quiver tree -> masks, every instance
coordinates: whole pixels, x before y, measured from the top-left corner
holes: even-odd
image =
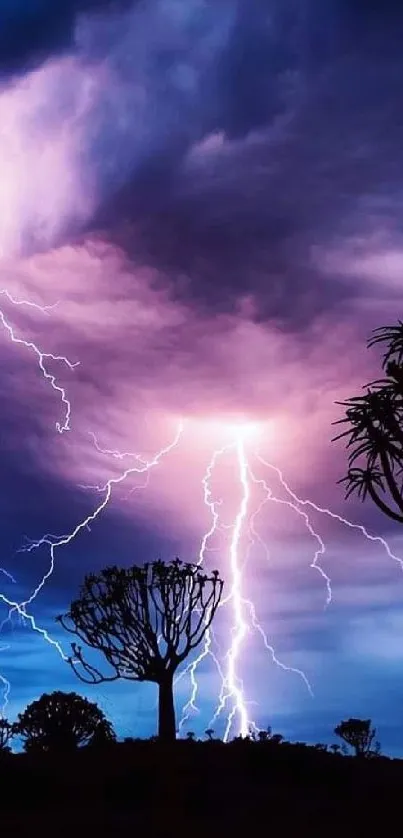
[[[37,700],[31,703],[22,714],[20,714],[14,727],[16,733],[24,740],[24,747],[26,751],[41,751],[49,753],[67,753],[79,747],[90,745],[100,741],[111,742],[115,740],[115,735],[111,724],[105,717],[101,709],[94,703],[75,693],[65,693],[57,691],[50,694],[44,694]]]
[[[403,322],[399,321],[398,325],[376,329],[368,343],[368,347],[381,343],[387,343],[387,349],[383,356],[382,365],[384,377],[365,386],[366,394],[353,397],[339,404],[346,408],[345,417],[334,424],[345,424],[349,427],[334,439],[348,438],[347,447],[349,453],[347,475],[338,482],[346,484],[346,497],[355,492],[362,501],[369,496],[382,512],[393,520],[403,523]]]
[[[179,666],[200,643],[213,619],[221,598],[223,584],[216,570],[208,576],[197,566],[176,560],[168,564],[158,561],[139,567],[124,568],[110,567],[95,575],[86,576],[78,598],[72,603],[67,614],[58,618],[64,628],[88,646],[100,652],[109,666],[109,672],[102,672],[84,658],[82,647],[74,642],[69,663],[81,681],[94,684],[119,679],[154,682],[158,685],[159,693],[158,734],[161,740],[171,741],[175,739],[176,731],[173,691],[173,676]]]
[[[374,742],[376,735],[376,729],[372,727],[371,719],[365,720],[351,718],[341,722],[335,729],[335,734],[339,737],[353,749],[356,757],[367,757],[379,755],[380,750],[380,746],[379,742]]]

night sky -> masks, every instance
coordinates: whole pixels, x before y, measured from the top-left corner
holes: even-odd
[[[364,346],[371,329],[402,317],[403,236],[401,226],[403,192],[402,3],[355,0],[103,0],[2,0],[0,7],[0,81],[1,431],[1,593],[12,602],[27,602],[50,569],[50,544],[25,552],[35,538],[69,535],[103,500],[102,486],[148,459],[173,442],[181,420],[184,427],[177,445],[146,473],[135,473],[114,486],[105,510],[68,544],[54,549],[54,572],[26,609],[38,627],[14,613],[2,626],[0,672],[12,685],[5,713],[11,719],[43,691],[76,690],[99,702],[122,736],[149,736],[156,730],[155,691],[151,685],[126,682],[87,688],[79,682],[59,652],[68,653],[70,639],[55,622],[55,616],[66,610],[85,573],[112,564],[130,565],[158,558],[196,560],[212,521],[202,482],[214,451],[233,444],[240,424],[255,423],[244,442],[249,465],[250,500],[237,555],[245,599],[253,600],[261,626],[282,665],[303,671],[312,686],[312,698],[301,675],[277,666],[258,631],[247,631],[237,665],[250,718],[295,740],[331,742],[333,727],[345,716],[372,717],[386,753],[403,754],[403,573],[383,544],[307,506],[291,509],[277,472],[260,461],[255,452],[279,469],[293,491],[386,539],[391,552],[403,558],[403,532],[371,507],[345,498],[337,482],[347,468],[343,444],[331,443],[340,409],[334,402],[354,394],[379,372],[379,353]],[[242,493],[235,447],[226,451],[211,473],[211,500],[220,500],[220,528],[206,545],[205,567],[220,569],[229,596],[233,586],[230,543]],[[217,705],[221,685],[214,660],[207,658],[200,667],[198,707],[183,728],[203,735]],[[224,667],[233,625],[231,600],[219,614],[215,652]],[[188,676],[176,688],[178,720],[191,692]],[[38,351],[68,358],[72,368],[62,360],[41,359],[54,381],[43,379]],[[332,581],[332,601],[326,609],[326,579],[311,565],[317,562]],[[221,735],[232,702],[213,727]],[[243,601],[244,619],[252,626],[252,608]],[[276,500],[264,501],[264,480]],[[3,602],[0,619],[6,621],[9,609]]]

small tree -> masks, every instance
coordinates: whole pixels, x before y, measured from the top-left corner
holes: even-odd
[[[365,720],[352,718],[343,721],[336,727],[334,732],[338,736],[353,749],[356,757],[366,757],[378,755],[380,752],[380,746],[379,742],[374,742],[376,735],[376,729],[372,727],[371,719]]]
[[[8,720],[4,718],[0,718],[0,755],[10,752],[9,744],[14,733],[14,726]]]
[[[79,598],[72,603],[67,614],[58,618],[64,628],[92,648],[101,652],[112,670],[110,674],[104,674],[84,659],[81,646],[72,643],[73,655],[68,661],[78,677],[88,683],[99,683],[121,678],[130,680],[155,682],[159,689],[159,713],[158,730],[160,739],[170,741],[175,740],[176,730],[173,691],[173,676],[178,667],[200,643],[213,619],[221,598],[223,585],[216,570],[209,577],[197,566],[176,560],[168,564],[159,561],[139,567],[124,569],[113,567],[105,569],[98,575],[86,576]]]
[[[387,349],[383,357],[382,368],[386,376],[367,385],[365,394],[353,397],[340,404],[347,409],[345,417],[334,424],[347,424],[348,428],[334,439],[348,438],[347,448],[350,450],[347,475],[338,483],[346,483],[346,498],[355,492],[362,501],[369,496],[382,512],[393,520],[403,523],[403,322],[399,321],[398,326],[378,328],[368,342],[369,347],[386,341]]]
[[[102,711],[95,703],[91,702],[75,693],[65,693],[57,691],[50,694],[44,694],[37,700],[31,703],[19,717],[15,727],[15,732],[23,738],[25,751],[37,750],[45,752],[64,753],[86,745],[94,744],[102,737],[103,742],[116,739],[111,724],[105,717]]]

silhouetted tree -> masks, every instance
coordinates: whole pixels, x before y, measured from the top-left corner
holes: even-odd
[[[377,756],[380,752],[380,746],[379,742],[374,742],[376,735],[376,729],[372,727],[371,719],[365,720],[352,718],[343,721],[335,728],[334,732],[338,736],[354,750],[355,756],[362,757]]]
[[[349,428],[333,439],[348,437],[347,449],[350,450],[347,475],[338,482],[347,484],[346,497],[356,492],[363,501],[368,495],[383,513],[394,520],[403,524],[403,322],[399,321],[397,326],[386,327],[375,330],[368,343],[369,348],[378,343],[387,342],[387,349],[383,357],[382,368],[386,376],[365,386],[367,392],[363,395],[353,397],[340,404],[347,409],[345,417],[334,424],[347,424]]]
[[[220,601],[223,585],[216,570],[209,577],[197,566],[176,560],[168,564],[159,561],[139,567],[135,566],[127,569],[112,567],[86,577],[78,599],[72,602],[68,614],[58,618],[64,628],[89,646],[101,652],[112,670],[112,674],[104,674],[83,658],[82,647],[72,643],[73,655],[68,661],[79,678],[88,683],[99,683],[120,678],[139,681],[152,681],[159,687],[159,739],[173,741],[176,735],[173,683],[174,673],[190,652],[199,645],[212,621]]]
[[[95,703],[91,702],[75,693],[65,693],[58,691],[49,694],[43,694],[40,698],[29,705],[23,713],[19,715],[14,731],[24,740],[24,747],[26,751],[34,750],[47,752],[64,753],[86,745],[98,742],[101,736],[103,742],[114,741],[115,737],[111,724],[105,717],[102,711]]]
[[[14,725],[4,718],[0,718],[0,754],[9,752],[10,750],[9,743],[14,733]]]
[[[284,736],[280,734],[273,734],[270,738],[271,743],[275,745],[280,745],[284,740]]]

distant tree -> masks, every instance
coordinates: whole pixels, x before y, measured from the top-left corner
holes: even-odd
[[[348,428],[333,439],[348,438],[347,448],[350,452],[348,460],[348,473],[339,483],[346,483],[346,498],[355,492],[363,502],[368,495],[381,511],[391,519],[403,523],[403,326],[403,322],[399,321],[397,326],[383,327],[376,330],[368,342],[368,347],[386,341],[387,349],[383,357],[382,366],[385,376],[365,386],[366,394],[353,397],[339,404],[346,408],[346,416],[334,424],[347,424]]]
[[[14,725],[4,718],[0,718],[0,755],[11,751],[9,744],[14,733]]]
[[[334,732],[338,736],[353,749],[356,757],[369,757],[379,755],[380,751],[380,746],[379,742],[374,741],[376,736],[376,729],[372,727],[372,723],[370,719],[366,720],[352,718],[343,721],[336,727]]]
[[[280,734],[273,734],[270,738],[271,743],[274,745],[280,745],[284,740],[284,736]]]
[[[253,741],[263,743],[269,742],[273,745],[278,745],[283,742],[284,738],[281,734],[273,734],[271,726],[269,726],[264,730],[255,730],[251,727],[248,738]]]
[[[206,736],[208,741],[214,741],[214,729],[210,728],[209,728],[205,730],[205,734]]]
[[[197,566],[176,560],[168,564],[159,561],[139,567],[135,566],[127,569],[112,567],[86,577],[78,599],[73,601],[67,614],[58,618],[64,628],[92,648],[102,653],[113,672],[104,674],[83,658],[82,646],[72,643],[73,656],[68,661],[79,678],[89,684],[119,679],[155,682],[159,689],[159,713],[158,732],[160,740],[173,741],[176,735],[173,683],[174,674],[178,667],[201,642],[214,617],[222,594],[223,584],[216,570],[209,577]]]
[[[70,751],[83,746],[98,743],[102,737],[103,743],[114,741],[115,737],[111,724],[105,717],[102,711],[97,705],[74,693],[65,693],[58,691],[49,694],[43,694],[40,698],[29,705],[23,713],[19,715],[14,731],[24,740],[24,747],[27,752],[32,750],[57,753]]]

